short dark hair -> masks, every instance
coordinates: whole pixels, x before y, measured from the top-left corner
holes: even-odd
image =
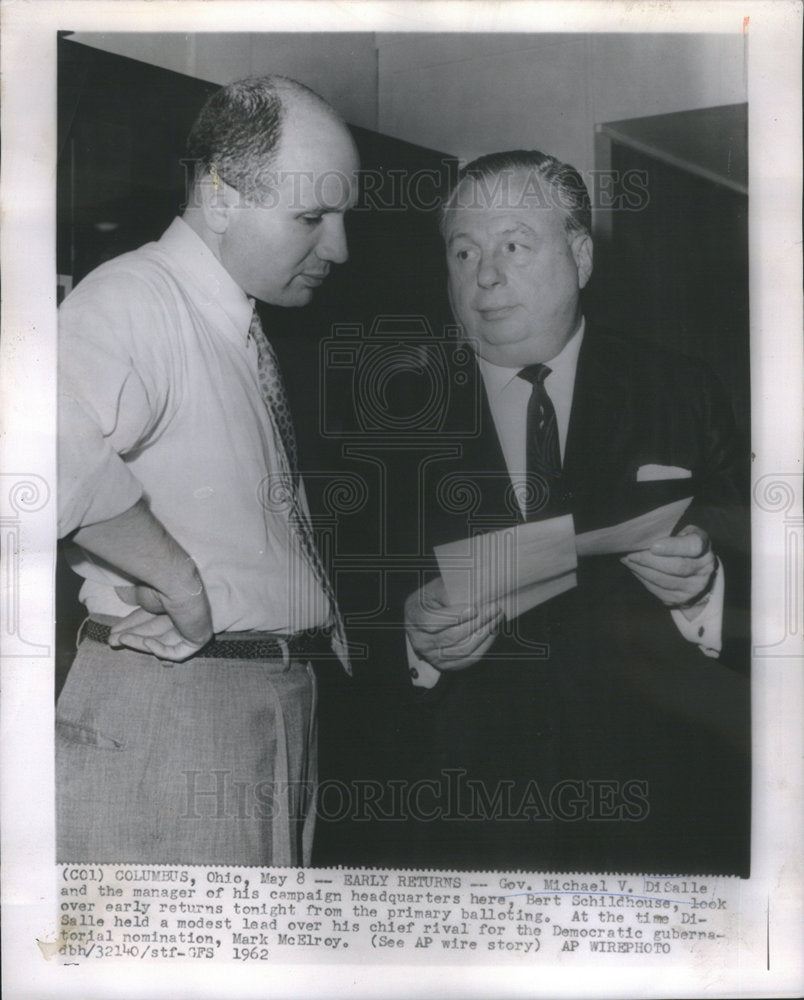
[[[484,155],[468,163],[459,171],[456,181],[443,203],[441,210],[441,224],[443,229],[446,213],[455,207],[454,203],[459,186],[464,179],[490,180],[508,172],[531,171],[548,184],[555,196],[554,206],[563,212],[567,234],[582,233],[591,234],[591,203],[587,189],[579,172],[572,166],[559,160],[555,157],[536,150],[511,150]]]
[[[249,203],[258,203],[274,185],[271,168],[275,160],[289,103],[296,99],[317,107],[340,121],[340,116],[323,98],[299,82],[282,76],[270,75],[239,80],[221,88],[210,95],[200,112],[187,139],[186,156],[193,164],[196,177],[207,171],[217,175],[234,189]]]

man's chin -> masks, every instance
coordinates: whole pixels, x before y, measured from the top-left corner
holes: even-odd
[[[476,350],[480,357],[492,364],[502,367],[519,367],[539,361],[547,361],[544,355],[544,346],[528,336],[501,338],[494,340],[488,337],[475,337]]]
[[[276,306],[288,308],[296,308],[305,306],[309,304],[313,297],[313,288],[294,288],[285,290],[283,293],[264,300],[269,304]]]
[[[308,305],[312,300],[314,296],[314,290],[311,288],[294,292],[293,301],[287,304],[294,307],[300,307]]]
[[[495,351],[499,350],[514,349],[528,341],[532,335],[531,330],[498,322],[477,324],[471,332],[471,339],[476,340],[482,346],[486,346],[490,349]]]

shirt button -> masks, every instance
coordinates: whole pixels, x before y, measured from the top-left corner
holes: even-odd
[[[413,679],[418,679],[419,675],[418,671],[416,668],[412,667],[408,670],[410,675]]]
[[[705,630],[703,626],[699,626],[698,631],[698,637],[703,637]]]

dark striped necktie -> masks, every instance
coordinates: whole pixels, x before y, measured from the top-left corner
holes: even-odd
[[[302,548],[330,605],[332,624],[331,642],[333,650],[347,671],[351,673],[344,625],[330,580],[320,556],[309,514],[301,498],[298,465],[297,443],[287,395],[275,351],[265,334],[255,305],[248,334],[255,342],[258,360],[257,364],[258,378],[264,402],[278,433],[281,444],[279,462],[289,483],[283,490],[289,505],[289,519],[301,543]]]
[[[526,521],[540,520],[557,515],[560,496],[561,463],[557,419],[553,404],[544,386],[544,381],[551,371],[548,366],[538,363],[523,368],[517,375],[531,384],[532,389],[527,411],[526,467],[527,480]]]

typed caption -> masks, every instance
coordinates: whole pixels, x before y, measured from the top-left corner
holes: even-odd
[[[738,906],[739,879],[722,878],[627,875],[574,875],[300,869],[166,867],[106,865],[59,865],[58,929],[52,940],[38,943],[64,964],[125,960],[286,963],[299,960],[329,962],[431,962],[469,961],[552,962],[616,955],[649,962],[664,958],[677,961],[715,949],[721,962],[736,944],[731,935]]]

